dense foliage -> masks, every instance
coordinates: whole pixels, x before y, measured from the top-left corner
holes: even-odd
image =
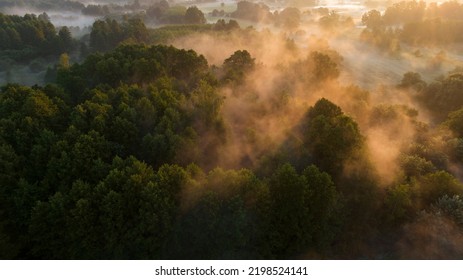
[[[49,20],[45,14],[37,16],[32,14],[27,14],[24,16],[5,15],[0,13],[0,51],[10,50],[23,53],[30,53],[30,56],[57,54],[71,51],[74,46],[73,39],[68,28],[66,27],[56,30],[54,26]]]
[[[30,88],[12,85],[3,88],[0,97],[1,108],[2,176],[2,234],[7,237],[1,245],[3,257],[40,258],[271,258],[292,257],[305,252],[309,247],[320,251],[331,243],[339,228],[340,195],[329,175],[310,164],[299,174],[289,163],[277,168],[271,178],[259,178],[250,170],[225,171],[217,167],[206,173],[200,166],[207,167],[226,133],[220,113],[223,99],[217,92],[215,79],[208,73],[207,61],[196,53],[163,46],[123,46],[105,55],[92,55],[83,64],[60,70],[57,81],[62,87],[53,86]],[[225,61],[224,66],[243,64],[237,57],[250,54],[238,52]],[[144,73],[147,63],[158,66],[153,73]]]
[[[123,41],[129,41],[137,43],[142,43],[147,41],[148,37],[148,31],[143,21],[139,18],[131,18],[121,23],[113,19],[99,20],[94,22],[90,36],[90,48],[96,51],[106,51],[113,48]]]
[[[232,17],[274,24],[289,34],[274,36],[269,30],[241,29],[237,21],[220,19],[214,24],[206,24],[205,15],[196,7],[170,6],[168,1],[157,1],[142,15],[96,19],[89,34],[76,41],[66,27],[56,30],[45,15],[8,16],[0,14],[0,47],[6,60],[30,52],[40,55],[54,55],[58,61],[47,73],[47,85],[27,86],[7,83],[0,88],[0,259],[177,259],[412,258],[462,258],[463,212],[461,173],[463,166],[463,74],[459,68],[432,81],[426,80],[417,72],[406,72],[398,85],[380,87],[374,94],[355,85],[345,86],[338,80],[347,78],[342,56],[322,40],[312,40],[307,48],[298,48],[297,30],[303,18],[318,18],[311,23],[330,37],[353,26],[352,20],[325,8],[317,8],[312,16],[293,7],[271,13],[266,5],[240,1]],[[462,6],[456,3],[427,6],[420,2],[403,2],[392,5],[384,14],[374,10],[364,14],[362,38],[392,52],[400,50],[399,43],[432,44],[433,36],[424,36],[432,29],[449,42],[458,41]],[[212,44],[205,56],[194,51],[167,46],[175,40]],[[123,6],[89,5],[82,12],[100,17]],[[156,23],[188,23],[149,30],[144,20]],[[123,7],[131,11],[143,10],[138,2]],[[216,58],[217,52],[226,55],[213,65],[205,57]],[[231,48],[226,44],[229,40],[251,48]],[[439,249],[427,251],[429,243]],[[276,61],[261,61],[267,55]]]

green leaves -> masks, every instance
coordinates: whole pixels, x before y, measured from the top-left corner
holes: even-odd
[[[164,167],[156,174],[151,167],[133,158],[124,159],[116,158],[107,176],[94,185],[78,181],[73,184],[71,189],[63,193],[58,192],[44,202],[39,202],[33,207],[29,229],[33,236],[32,253],[35,257],[54,258],[114,258],[118,259],[145,258],[151,259],[160,257],[162,247],[172,228],[173,220],[176,214],[176,200],[179,188],[172,189],[176,182],[181,185],[185,173],[182,169],[174,167],[167,172],[168,166]]]
[[[27,14],[22,17],[15,15],[6,15],[0,14],[0,51],[6,50],[10,53],[10,57],[17,61],[24,61],[31,60],[40,56],[48,56],[52,55],[57,56],[63,53],[73,51],[77,45],[69,30],[66,26],[60,28],[58,32],[50,21],[47,15],[44,13],[38,16],[31,14]]]
[[[268,188],[249,170],[230,170],[214,169],[206,176],[198,173],[194,166],[189,167],[190,180],[182,189],[182,211],[176,222],[173,234],[165,253],[168,258],[183,259],[233,259],[261,257],[268,244],[265,238],[267,226],[266,220],[268,212],[264,209],[268,198],[265,194]]]
[[[255,65],[255,59],[251,57],[250,53],[245,50],[239,50],[234,52],[231,56],[224,61],[223,65],[224,77],[221,79],[225,82],[229,82],[237,84],[241,84],[245,79],[247,74],[254,69]]]
[[[314,71],[313,75],[316,82],[320,82],[332,79],[336,79],[340,74],[337,64],[327,55],[319,52],[314,52],[310,54],[314,64]]]
[[[180,90],[185,90],[185,87],[195,86],[200,80],[208,75],[208,65],[206,60],[203,56],[197,55],[193,50],[181,50],[171,47],[158,45],[149,47],[142,45],[123,45],[112,51],[104,55],[96,54],[88,56],[84,62],[80,65],[77,64],[70,68],[68,72],[62,70],[58,72],[58,78],[57,83],[74,94],[82,94],[83,89],[80,89],[81,92],[76,92],[77,87],[80,80],[85,81],[87,86],[91,88],[99,84],[105,84],[115,87],[121,85],[121,83],[145,85],[157,81],[161,78],[173,79]]]
[[[121,24],[115,20],[107,18],[105,21],[101,20],[94,21],[90,35],[90,47],[96,51],[108,51],[116,47],[117,45],[125,40],[133,40],[137,43],[142,43],[147,41],[148,31],[142,20],[138,18],[133,18],[126,21]]]
[[[271,247],[271,251],[279,258],[293,257],[307,252],[312,249],[320,249],[330,244],[336,234],[336,228],[339,224],[333,219],[339,216],[338,210],[340,209],[339,196],[329,175],[321,172],[314,166],[308,166],[300,176],[291,165],[285,164],[279,168],[270,180],[269,185],[271,204],[271,209],[279,209],[270,213],[270,221],[269,236]]]
[[[206,22],[206,20],[202,11],[197,8],[196,6],[192,6],[187,9],[184,18],[184,20],[186,24],[205,24]]]
[[[340,108],[322,97],[314,106],[310,108],[301,126],[304,145],[308,147],[309,151],[313,157],[315,164],[325,171],[334,176],[339,175],[342,171],[344,163],[351,158],[355,158],[362,148],[364,139],[360,132],[357,124],[348,116],[344,115]]]
[[[453,176],[447,172],[443,171],[438,171],[433,173],[430,173],[418,179],[417,183],[419,187],[420,197],[421,200],[424,205],[429,205],[434,202],[439,198],[446,194],[451,196],[456,195],[463,195],[463,185]]]

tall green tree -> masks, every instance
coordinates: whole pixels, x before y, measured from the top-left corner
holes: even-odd
[[[305,169],[300,176],[290,164],[285,164],[279,168],[271,178],[269,182],[269,186],[271,202],[271,214],[269,233],[269,241],[271,245],[271,250],[276,258],[283,258],[294,257],[305,254],[312,250],[320,250],[329,245],[333,240],[336,235],[340,220],[336,221],[339,216],[340,207],[338,194],[330,177],[327,173],[320,172],[317,167],[311,166]]]
[[[225,82],[230,82],[234,83],[239,84],[243,82],[247,74],[255,68],[255,59],[251,57],[250,53],[246,50],[239,50],[234,52],[231,56],[224,61],[222,68],[224,72],[224,77],[221,79]]]
[[[185,23],[190,24],[205,24],[206,22],[206,20],[202,11],[195,6],[191,6],[193,7],[189,7],[186,11],[184,18]]]
[[[363,147],[364,139],[360,132],[358,125],[353,119],[342,112],[341,108],[326,99],[323,98],[316,102],[314,106],[309,109],[301,125],[301,129],[304,143],[308,148],[308,150],[313,159],[315,164],[323,170],[336,177],[342,173],[343,167],[346,162],[359,156]]]

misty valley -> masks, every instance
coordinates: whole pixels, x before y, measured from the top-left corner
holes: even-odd
[[[463,4],[458,1],[435,2],[388,0],[265,0],[261,1],[171,0],[0,0],[0,259],[463,259]]]

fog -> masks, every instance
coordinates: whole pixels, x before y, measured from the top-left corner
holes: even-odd
[[[210,64],[218,66],[235,51],[243,49],[248,50],[260,66],[247,77],[245,85],[237,89],[224,88],[222,93],[226,98],[224,109],[224,115],[231,131],[230,146],[225,148],[224,159],[219,159],[220,165],[236,167],[244,160],[257,160],[259,156],[279,145],[285,140],[289,130],[296,125],[307,110],[317,100],[324,97],[339,105],[360,124],[363,133],[367,138],[369,153],[378,173],[384,179],[383,186],[393,182],[400,173],[399,159],[402,152],[413,142],[416,133],[413,120],[404,115],[399,115],[396,120],[385,125],[369,127],[368,115],[376,106],[403,105],[418,109],[420,121],[427,122],[426,111],[413,101],[407,93],[396,90],[394,86],[399,83],[404,73],[411,71],[421,73],[425,81],[431,81],[461,64],[456,54],[450,51],[437,65],[434,61],[436,55],[442,52],[442,48],[431,48],[421,49],[419,57],[414,54],[417,48],[405,47],[398,53],[392,55],[382,52],[367,44],[359,41],[360,30],[355,27],[342,32],[324,32],[316,24],[304,23],[297,29],[305,35],[294,36],[295,32],[289,32],[276,28],[270,29],[255,27],[257,31],[251,36],[243,36],[241,32],[229,34],[225,37],[197,34],[174,40],[170,43],[179,48],[193,49],[206,57]],[[281,85],[298,61],[306,59],[311,51],[336,52],[340,55],[339,64],[341,74],[338,80],[326,83],[316,89],[308,88],[303,82],[297,82],[291,86],[287,104],[276,111],[272,104],[275,97],[281,90]],[[365,111],[356,111],[356,97],[345,94],[345,87],[354,84],[370,92],[370,103],[365,105]],[[288,47],[288,40],[296,37],[297,49]],[[348,5],[348,7],[362,10],[365,7],[358,5]],[[247,139],[250,131],[260,139]],[[309,73],[293,73],[304,76]],[[246,98],[255,100],[252,104]]]
[[[431,143],[436,153],[445,151],[445,139],[452,133],[442,128],[428,134],[423,132],[423,126],[434,127],[434,123],[426,108],[414,100],[412,92],[396,88],[406,71],[420,73],[424,81],[429,83],[463,64],[460,45],[442,46],[410,46],[402,43],[400,50],[394,53],[386,53],[358,39],[362,29],[359,19],[366,8],[360,5],[334,5],[329,7],[354,17],[355,27],[340,31],[328,31],[320,29],[316,24],[304,21],[296,31],[281,30],[272,26],[253,24],[258,33],[252,37],[243,37],[236,33],[224,38],[206,35],[193,35],[171,41],[173,45],[180,48],[192,49],[204,55],[210,63],[218,66],[236,50],[243,49],[248,50],[259,66],[246,78],[245,85],[238,88],[224,88],[221,93],[227,98],[223,110],[229,134],[229,138],[216,164],[227,168],[254,167],[261,163],[262,156],[282,146],[302,120],[308,109],[323,96],[337,104],[358,123],[366,141],[366,160],[373,165],[378,179],[378,186],[386,190],[403,179],[403,157],[420,137]],[[430,214],[405,226],[400,239],[394,245],[400,258],[459,258],[462,239],[461,230],[451,221],[446,218]],[[288,79],[291,84],[287,93],[283,85],[298,62],[306,59],[311,51],[320,51],[330,54],[340,67],[341,73],[337,81],[328,81],[314,89],[303,82]],[[375,112],[382,109],[394,111],[394,118],[376,124]],[[347,89],[351,85],[357,85],[368,93],[368,98],[362,100]],[[449,163],[446,169],[461,180],[463,172],[462,166]],[[343,172],[352,172],[358,163],[347,162]],[[310,74],[296,71],[295,75],[305,76]],[[296,48],[287,47],[291,41],[295,43]],[[410,115],[409,109],[416,110],[417,115]],[[275,107],[275,100],[279,100],[279,106]],[[339,60],[333,51],[340,55]]]
[[[86,16],[78,13],[66,12],[50,12],[46,14],[48,14],[52,23],[56,26],[69,26],[82,28],[87,27],[91,27],[93,23],[97,18],[89,16]]]
[[[84,28],[87,27],[91,27],[93,23],[97,18],[97,17],[88,16],[84,15],[80,12],[76,11],[50,10],[46,11],[28,7],[15,7],[11,8],[6,8],[0,11],[5,14],[24,16],[26,14],[34,14],[38,15],[44,13],[46,13],[55,27],[59,27],[63,26]]]
[[[368,120],[358,119],[365,117],[352,110],[348,105],[354,103],[338,92],[353,84],[370,91],[372,103],[367,105],[372,108],[379,104],[404,104],[413,108],[419,107],[406,98],[402,99],[405,94],[384,97],[379,93],[385,88],[398,84],[403,74],[410,71],[421,73],[425,80],[429,81],[455,68],[461,62],[461,56],[456,52],[446,50],[444,58],[436,64],[434,60],[435,56],[443,51],[439,48],[420,48],[420,56],[415,55],[417,48],[403,46],[399,53],[393,55],[382,52],[374,47],[358,40],[361,32],[359,17],[369,9],[359,2],[346,2],[340,5],[338,1],[323,1],[322,5],[310,8],[326,7],[331,10],[335,10],[342,16],[354,17],[354,27],[331,31],[323,30],[310,18],[302,17],[301,25],[295,30],[287,30],[275,27],[270,24],[253,23],[252,27],[256,30],[251,36],[243,36],[242,32],[231,33],[226,36],[219,36],[204,34],[195,34],[168,42],[179,48],[192,49],[205,56],[210,64],[220,67],[224,60],[237,50],[248,50],[255,59],[259,67],[247,77],[246,82],[240,89],[244,95],[251,94],[251,98],[256,98],[257,103],[250,105],[245,98],[237,97],[233,89],[224,88],[222,94],[228,98],[224,108],[224,115],[231,132],[230,146],[224,148],[224,158],[217,161],[221,164],[227,162],[226,166],[235,167],[246,158],[256,160],[262,154],[280,144],[285,140],[288,130],[295,126],[310,106],[321,97],[325,97],[339,105],[362,125],[362,131],[367,137],[367,143],[378,171],[382,174],[383,166],[394,166],[404,145],[413,139],[414,131],[409,127],[397,128],[393,125],[371,128],[367,126]],[[291,68],[300,61],[307,59],[311,51],[337,52],[340,58],[337,62],[341,72],[339,79],[316,89],[307,89],[305,84],[298,82],[292,85],[287,107],[291,110],[274,111],[271,103],[286,77],[285,68],[291,73]],[[82,28],[91,25],[96,18],[72,12],[46,11],[55,26],[78,26]],[[206,14],[215,8],[221,8],[220,3],[203,3],[198,5]],[[266,135],[259,141],[250,144],[248,139],[242,139],[252,131],[256,135]],[[13,78],[25,74],[23,69],[9,78],[29,85],[34,76],[25,79]],[[20,14],[45,12],[32,10],[12,9],[7,13]],[[236,3],[227,0],[224,7],[232,10],[236,8]],[[269,4],[270,10],[283,10],[282,6]],[[105,1],[89,1],[84,4],[103,4]],[[407,122],[399,121],[397,125],[407,125]],[[390,174],[384,174],[383,178],[391,178]],[[218,19],[209,17],[210,23]],[[310,7],[300,7],[302,12]],[[292,41],[296,46],[289,47]],[[396,171],[396,167],[387,170]]]
[[[239,84],[222,84],[218,89],[224,101],[221,113],[224,121],[227,139],[218,149],[217,157],[210,159],[207,168],[239,169],[244,168],[258,169],[266,159],[284,148],[291,139],[300,140],[302,133],[298,130],[311,107],[321,98],[325,98],[336,104],[357,124],[364,139],[364,145],[360,151],[344,162],[340,173],[361,172],[364,166],[371,166],[381,192],[385,192],[399,184],[413,184],[407,181],[403,165],[404,158],[418,141],[429,143],[434,152],[445,152],[448,148],[445,141],[456,136],[447,128],[442,126],[425,106],[415,98],[417,91],[398,86],[406,72],[418,72],[425,83],[430,83],[463,65],[462,43],[444,45],[414,45],[400,42],[400,47],[387,51],[360,39],[365,26],[361,21],[362,15],[370,9],[360,2],[321,1],[319,6],[312,7],[300,5],[301,23],[295,28],[282,27],[270,22],[253,22],[246,19],[236,19],[242,28],[228,32],[197,32],[180,36],[165,42],[181,49],[192,49],[206,58],[213,74],[220,78],[224,61],[239,50],[247,50],[255,61],[255,67],[247,73]],[[428,240],[431,245],[423,252],[428,256],[439,258],[458,256],[461,252],[452,247],[463,245],[463,236],[455,223],[434,214],[424,214],[421,218],[405,224],[395,246],[402,258],[419,258]],[[55,26],[76,26],[82,29],[92,25],[97,17],[85,16],[78,12],[46,11],[12,8],[3,12],[20,15],[46,12]],[[30,86],[45,76],[45,68],[29,74],[27,66],[22,65],[0,72],[0,81],[15,82]],[[329,57],[340,74],[320,80],[315,79],[316,63],[312,57],[312,53],[320,53]],[[224,1],[224,6],[219,2],[194,4],[203,11],[209,24],[222,18],[229,20],[230,16],[214,17],[209,14],[215,9],[224,9],[232,12],[236,7],[236,1]],[[321,16],[314,11],[320,7],[336,11],[341,23],[332,28],[323,27],[320,23]],[[463,167],[450,159],[442,166],[461,181],[463,174]],[[268,4],[271,12],[282,11],[286,6],[278,4]],[[204,135],[201,144],[207,147],[213,135]],[[104,4],[112,1],[81,1],[86,4]],[[442,249],[443,238],[439,235],[443,235],[450,240]]]

